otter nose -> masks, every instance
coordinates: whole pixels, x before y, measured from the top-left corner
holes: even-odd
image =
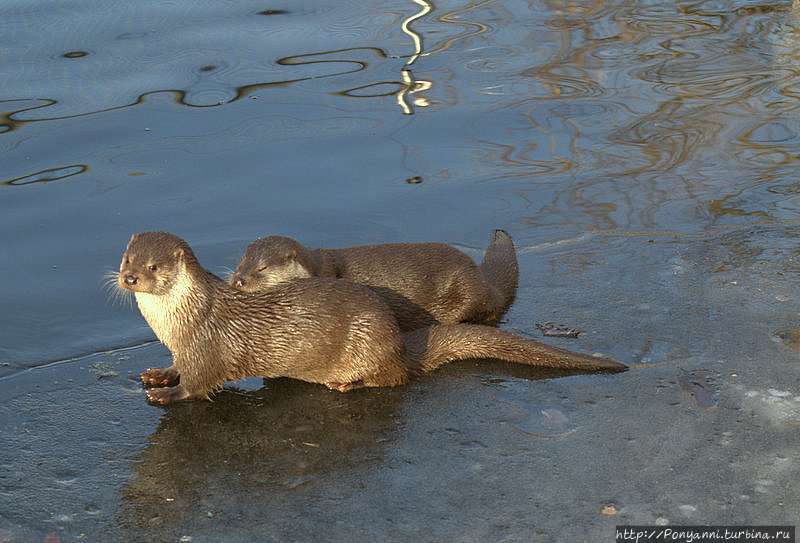
[[[138,280],[137,276],[136,276],[132,274],[127,274],[124,278],[125,283],[132,286],[137,284]]]
[[[238,288],[245,286],[246,282],[246,280],[240,277],[235,276],[233,282],[234,286]]]

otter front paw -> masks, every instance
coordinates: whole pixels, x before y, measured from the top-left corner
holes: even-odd
[[[191,396],[181,385],[171,387],[146,390],[147,399],[149,402],[162,405],[187,399]]]
[[[150,368],[139,375],[144,386],[163,387],[173,386],[179,384],[180,376],[178,370],[173,366],[166,368]]]

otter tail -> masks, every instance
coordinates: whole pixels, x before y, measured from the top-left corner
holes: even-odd
[[[488,247],[484,257],[479,267],[486,281],[501,295],[503,303],[507,303],[514,295],[517,287],[519,271],[515,248],[512,240],[508,233],[502,230],[495,230],[493,240]]]
[[[431,371],[446,363],[457,360],[477,358],[487,358],[504,360],[529,365],[556,368],[589,371],[623,371],[627,369],[625,365],[610,359],[591,356],[544,344],[534,340],[523,338],[507,331],[487,326],[470,324],[457,324],[453,325],[436,325],[409,332],[403,334],[408,365],[422,372]]]

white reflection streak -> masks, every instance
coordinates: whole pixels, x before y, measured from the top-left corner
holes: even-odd
[[[413,110],[411,106],[407,101],[407,96],[409,92],[413,92],[430,88],[431,82],[416,82],[411,71],[408,67],[412,65],[422,53],[422,37],[418,34],[411,30],[409,25],[414,21],[424,16],[433,9],[432,4],[423,0],[411,0],[422,8],[421,10],[402,21],[401,30],[411,38],[413,42],[415,51],[406,63],[401,71],[403,85],[401,89],[397,94],[397,102],[403,111],[403,113],[408,115],[413,114]]]

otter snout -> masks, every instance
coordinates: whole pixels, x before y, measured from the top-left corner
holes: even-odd
[[[244,287],[247,283],[246,279],[245,279],[241,276],[237,275],[233,275],[231,279],[231,283],[234,288],[240,288]]]
[[[138,277],[132,274],[128,274],[124,276],[124,281],[126,285],[133,286],[137,284],[138,282]]]

